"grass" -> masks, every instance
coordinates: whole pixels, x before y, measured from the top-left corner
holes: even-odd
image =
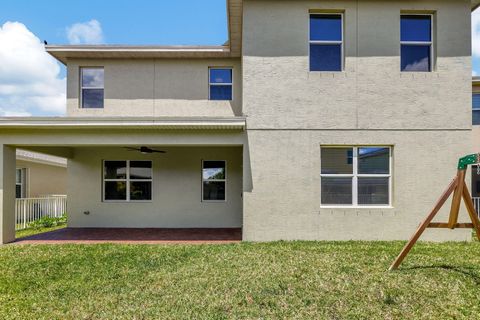
[[[16,231],[16,239],[21,238],[33,235],[47,232],[56,230],[61,229],[66,227],[66,224],[56,225],[58,226],[49,227],[33,228],[29,228],[21,230]]]
[[[418,243],[398,272],[386,272],[387,268],[404,243],[400,242],[276,242],[272,243],[191,246],[185,245],[39,245],[29,246],[11,245],[0,247],[0,313],[3,319],[430,319],[479,319],[480,313],[480,243],[448,243],[442,244]]]

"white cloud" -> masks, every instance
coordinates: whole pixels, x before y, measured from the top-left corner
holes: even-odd
[[[84,23],[76,23],[66,29],[68,39],[71,44],[99,44],[103,43],[103,33],[100,22],[94,19]]]
[[[472,55],[474,59],[480,57],[480,9],[476,9],[471,15],[471,25],[472,47]],[[477,76],[477,72],[476,71],[472,71],[472,76]]]
[[[43,43],[20,22],[6,22],[0,28],[0,116],[54,115],[65,113],[66,97],[65,91],[66,83],[66,78],[60,78],[60,67],[57,61],[46,52]]]
[[[480,57],[480,9],[474,11],[471,16],[472,21],[471,25],[472,31],[472,52],[473,56]]]
[[[421,60],[413,62],[415,63],[409,64],[405,67],[405,71],[424,71],[429,70],[429,58],[424,58]]]

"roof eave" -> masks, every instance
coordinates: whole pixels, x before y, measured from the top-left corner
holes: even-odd
[[[88,46],[84,45],[46,45],[45,47],[47,52],[62,63],[67,64],[68,59],[107,59],[124,58],[129,59],[134,58],[186,58],[190,59],[195,58],[238,58],[241,56],[242,46],[243,0],[226,0],[227,5],[228,31],[228,39],[225,45],[219,46],[148,46],[96,45],[92,45]]]
[[[148,129],[171,130],[181,129],[190,130],[244,130],[246,126],[246,119],[242,117],[220,118],[105,118],[45,117],[6,117],[0,119],[0,129],[102,129],[121,129],[125,130],[132,129]]]
[[[33,152],[21,149],[17,149],[16,152],[16,159],[19,160],[30,162],[37,163],[54,166],[65,167],[67,166],[67,162],[66,159],[54,156],[42,154],[41,153]]]
[[[166,58],[224,58],[230,56],[230,48],[227,46],[135,46],[113,45],[46,45],[45,48],[48,53],[64,64],[71,58],[76,58],[80,59],[85,58],[89,59],[102,58]]]

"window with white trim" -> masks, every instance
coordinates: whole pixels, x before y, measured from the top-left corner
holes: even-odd
[[[80,79],[81,91],[80,89],[81,108],[104,108],[104,69],[101,67],[83,67],[79,70],[81,75]]]
[[[226,201],[226,184],[227,178],[226,165],[226,161],[222,160],[204,160],[202,163],[202,201]]]
[[[152,161],[138,160],[105,160],[104,163],[103,186],[103,201],[148,201],[152,200]]]
[[[16,198],[25,198],[26,196],[26,169],[24,168],[17,168],[16,171]]]
[[[309,55],[310,67],[310,71],[342,71],[343,69],[344,54],[343,31],[343,14],[339,13],[310,13]]]
[[[391,148],[384,146],[354,146],[350,147],[321,147],[321,204],[325,206],[389,206],[391,202]]]
[[[434,53],[433,52],[433,37],[432,14],[401,14],[401,72],[430,72],[433,68]]]
[[[233,69],[225,67],[210,67],[209,70],[209,100],[232,100],[233,94]]]

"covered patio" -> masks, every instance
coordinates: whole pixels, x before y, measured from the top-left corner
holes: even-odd
[[[148,119],[142,118],[114,118],[104,119],[70,118],[0,118],[0,244],[15,242],[15,149],[19,148],[67,158],[68,184],[68,201],[67,210],[69,228],[23,239],[17,243],[113,242],[126,243],[189,243],[228,242],[241,240],[243,220],[243,163],[248,160],[243,149],[245,142],[245,118],[209,118],[185,119],[163,118]],[[204,178],[208,164],[223,167],[226,177]],[[140,151],[144,145],[163,153],[147,153]],[[204,198],[208,187],[213,198]],[[214,198],[220,194],[221,199]]]
[[[219,244],[236,243],[242,241],[242,232],[240,228],[180,228],[176,229],[160,228],[66,228],[18,239],[13,244],[89,244],[108,243],[131,244]]]

